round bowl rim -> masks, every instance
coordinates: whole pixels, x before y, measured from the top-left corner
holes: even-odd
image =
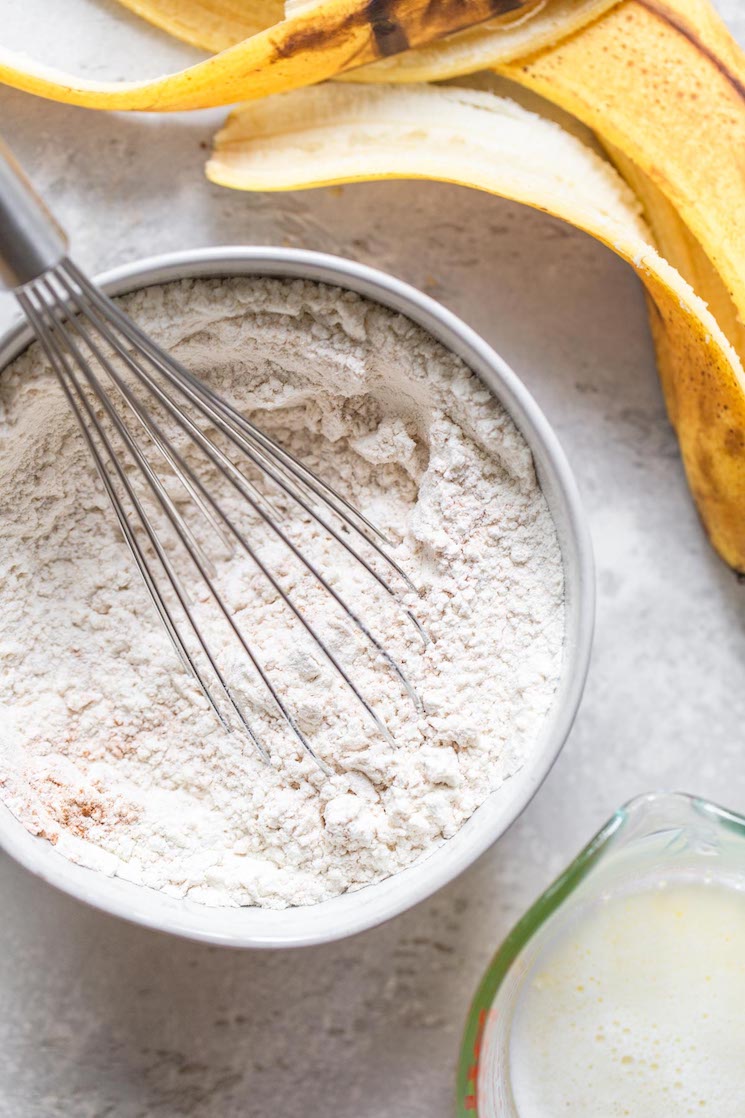
[[[474,330],[428,295],[377,269],[338,256],[301,249],[270,246],[225,246],[160,254],[114,268],[95,278],[111,296],[188,277],[262,274],[316,280],[352,290],[408,315],[461,356],[501,401],[522,432],[532,452],[561,542],[565,576],[571,592],[571,641],[566,640],[561,684],[541,744],[520,770],[493,793],[456,834],[413,865],[387,879],[312,906],[273,910],[253,908],[214,908],[175,898],[77,865],[58,854],[46,840],[31,836],[6,807],[0,804],[0,847],[36,876],[93,907],[141,925],[189,938],[227,946],[262,948],[295,947],[329,942],[367,930],[419,903],[459,875],[497,841],[526,807],[550,771],[571,729],[580,701],[589,665],[594,623],[595,587],[591,539],[575,479],[558,439],[532,396],[509,366]],[[21,322],[0,335],[0,373],[32,341],[31,329]],[[225,923],[236,923],[237,912],[248,926],[222,929],[214,914],[225,914]],[[490,812],[497,796],[506,802]],[[322,909],[328,909],[327,919],[317,919]]]

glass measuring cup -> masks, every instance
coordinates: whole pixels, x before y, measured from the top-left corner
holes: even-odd
[[[745,818],[700,799],[681,794],[657,793],[635,798],[617,812],[513,928],[494,957],[474,997],[464,1035],[458,1072],[457,1109],[458,1118],[530,1118],[516,1108],[510,1076],[509,1046],[514,1015],[526,979],[538,959],[578,917],[606,899],[660,886],[711,883],[745,891]]]

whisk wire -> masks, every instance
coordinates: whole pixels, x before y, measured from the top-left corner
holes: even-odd
[[[306,630],[372,719],[380,732],[390,741],[390,735],[385,725],[327,645],[245,538],[199,480],[175,448],[170,451],[179,469],[202,494],[213,510]],[[398,664],[318,570],[253,498],[251,492],[243,492],[242,475],[238,472],[239,482],[231,475],[229,479],[251,507],[346,613],[395,673],[419,709],[418,696]],[[75,328],[112,379],[148,433],[158,441],[165,439],[161,429],[145,407],[136,399],[105,356],[76,320]],[[232,465],[197,426],[177,408],[168,395],[158,390],[158,396],[176,420],[185,427],[214,464],[226,466]],[[91,317],[83,301],[72,294],[78,309],[104,333],[104,327]],[[119,343],[107,330],[104,336],[119,350]],[[168,499],[157,479],[153,477],[162,498]],[[130,367],[138,374],[139,368],[130,360]],[[214,587],[208,582],[209,591],[215,596]]]
[[[150,545],[193,636],[231,710],[263,759],[269,754],[231,690],[193,613],[191,600],[98,414],[105,417],[198,573],[208,593],[304,751],[328,772],[277,690],[214,583],[216,567],[111,399],[83,350],[105,372],[127,410],[229,553],[240,547],[299,622],[386,739],[394,744],[388,728],[330,647],[239,528],[166,435],[132,385],[143,386],[291,554],[334,601],[393,672],[419,711],[422,702],[399,664],[313,562],[280,525],[276,508],[204,429],[179,404],[172,393],[181,394],[208,423],[364,568],[393,600],[400,604],[396,591],[364,555],[313,504],[319,499],[359,541],[369,546],[410,589],[412,581],[381,545],[386,537],[342,497],[157,346],[105,296],[96,290],[66,257],[56,267],[16,292],[58,379],[84,437],[140,575],[182,664],[193,676],[214,713],[227,730],[233,729],[181,632],[114,483],[116,479]],[[126,379],[99,344],[99,338],[111,348],[129,375]],[[426,642],[426,637],[411,609],[404,610]]]
[[[146,418],[146,411],[122,379],[109,368],[107,363],[107,370],[120,395],[180,482],[191,499],[218,536],[228,554],[234,553],[234,545],[215,516],[200,490],[180,465],[181,460],[173,448],[169,447],[166,437],[155,422]],[[85,316],[109,343],[132,373],[139,378],[141,374],[138,366],[130,354],[96,313],[90,311],[83,299],[63,274],[55,275],[81,315]],[[103,361],[99,351],[95,354],[99,360]]]
[[[230,627],[284,717],[302,746],[315,760],[319,761],[313,749],[271,681],[239,627],[221,595],[217,590],[200,558],[200,551],[191,545],[191,535],[182,528],[182,518],[173,511],[173,504],[136,442],[109,400],[98,379],[71,338],[66,334],[66,343],[129,453],[145,478],[158,503],[168,519],[222,615]],[[114,378],[118,375],[93,340],[88,337],[75,319],[70,319],[73,326],[110,376]],[[179,596],[183,608],[187,608],[182,590]],[[94,422],[100,430],[98,419],[91,413]],[[233,707],[237,706],[226,685]],[[202,647],[208,652],[207,644],[202,640]],[[128,486],[128,495],[132,498],[132,489]],[[54,296],[53,287],[50,293]]]
[[[247,717],[235,700],[219,667],[212,656],[189,606],[187,597],[145,511],[133,490],[110,443],[80,385],[59,341],[59,326],[39,292],[33,291],[39,307],[32,303],[27,290],[18,297],[53,368],[89,449],[134,560],[158,613],[182,663],[195,679],[214,713],[227,731],[231,728],[180,634],[169,608],[158,587],[117,493],[99,449],[83,416],[81,405],[103,446],[123,488],[164,570],[183,612],[231,707],[262,757],[268,761],[266,749],[248,721]]]
[[[328,541],[333,539],[403,611],[425,639],[419,623],[389,581],[394,574],[409,591],[417,591],[404,569],[385,549],[392,546],[381,531],[337,491],[160,348],[85,277],[67,256],[67,239],[0,144],[0,280],[16,294],[68,402],[143,582],[176,652],[226,731],[234,732],[236,719],[264,760],[269,758],[206,639],[207,618],[232,634],[302,749],[328,772],[303,733],[261,662],[217,586],[217,564],[207,550],[210,538],[192,518],[195,509],[227,551],[239,547],[320,650],[384,736],[392,742],[387,727],[305,613],[306,603],[284,588],[285,565],[273,572],[274,558],[264,561],[263,540],[278,541],[362,634],[395,675],[416,705],[419,699],[404,672],[328,578],[279,523],[297,506]],[[161,416],[176,423],[175,431],[209,464],[209,475],[227,482],[243,508],[261,521],[245,533],[195,471],[192,454],[171,441],[160,425]],[[201,581],[198,602],[193,602],[181,577],[196,570]],[[280,495],[279,511],[271,500]]]
[[[190,399],[193,404],[288,495],[310,515],[374,577],[393,598],[396,594],[374,568],[314,509],[303,500],[288,482],[282,479],[277,470],[278,462],[328,504],[347,525],[372,547],[383,561],[415,592],[416,588],[407,574],[379,543],[362,531],[354,516],[378,539],[391,545],[383,533],[331,487],[308,468],[295,460],[274,441],[191,373],[175,359],[166,353],[104,295],[90,286],[85,277],[69,260],[63,263],[92,302],[96,303],[109,317],[115,318],[125,337],[143,350],[155,368]],[[271,457],[274,461],[269,465],[267,459]]]
[[[139,345],[154,355],[177,367],[181,375],[198,391],[231,414],[232,419],[269,454],[281,462],[285,470],[299,480],[318,496],[327,500],[329,504],[340,506],[335,511],[359,532],[359,523],[385,544],[392,546],[391,542],[380,529],[327,482],[306,465],[295,460],[274,440],[239,413],[207,386],[167,354],[133,322],[113,305],[114,314],[122,328],[135,337]],[[65,265],[78,284],[91,289],[91,295],[96,296],[102,302],[110,302],[108,298],[91,286],[84,275],[71,260],[64,260]],[[381,551],[382,557],[389,563],[391,558]],[[406,578],[405,572],[400,571],[401,576]]]

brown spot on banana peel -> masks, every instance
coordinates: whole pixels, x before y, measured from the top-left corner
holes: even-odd
[[[710,488],[714,476],[713,465],[713,458],[710,452],[706,450],[700,450],[697,455],[697,463],[698,469],[702,478],[706,479],[708,488]]]
[[[405,31],[395,22],[387,20],[376,20],[370,22],[381,57],[400,53],[408,49],[409,45]]]
[[[367,10],[369,20],[380,55],[384,57],[403,52],[409,48],[409,41],[406,32],[399,22],[392,15],[392,5],[389,0],[370,0]],[[432,7],[430,2],[428,9]]]
[[[734,428],[729,428],[724,437],[724,445],[727,452],[733,456],[742,456],[745,449],[745,433],[742,429]]]
[[[341,46],[348,40],[351,48],[349,57],[342,62],[337,73],[400,53],[494,18],[527,8],[533,0],[429,0],[425,5],[419,0],[369,0],[333,24],[317,20],[288,33],[285,26],[279,23],[273,44],[276,60],[288,59],[299,53],[327,50],[332,46]],[[370,34],[368,41],[359,41],[360,31],[369,26]]]
[[[320,51],[334,44],[342,43],[346,38],[353,38],[355,32],[370,23],[366,9],[360,8],[350,13],[335,25],[311,22],[288,34],[281,24],[277,26],[277,37],[272,41],[276,59],[288,59],[300,53]]]
[[[425,5],[407,0],[369,0],[364,14],[372,32],[371,46],[377,58],[387,57],[427,43],[502,15],[528,7],[531,0],[430,0]],[[361,65],[360,58],[356,56],[353,65]]]

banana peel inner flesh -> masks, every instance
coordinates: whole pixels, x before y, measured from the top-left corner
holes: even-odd
[[[211,181],[241,190],[286,190],[375,179],[420,178],[451,182],[493,193],[550,213],[591,234],[627,261],[641,278],[648,296],[662,380],[679,439],[684,467],[702,519],[716,549],[731,566],[745,569],[745,380],[741,361],[706,304],[654,247],[633,193],[608,163],[556,124],[488,92],[431,86],[358,86],[330,84],[239,107],[218,136],[206,171]]]

